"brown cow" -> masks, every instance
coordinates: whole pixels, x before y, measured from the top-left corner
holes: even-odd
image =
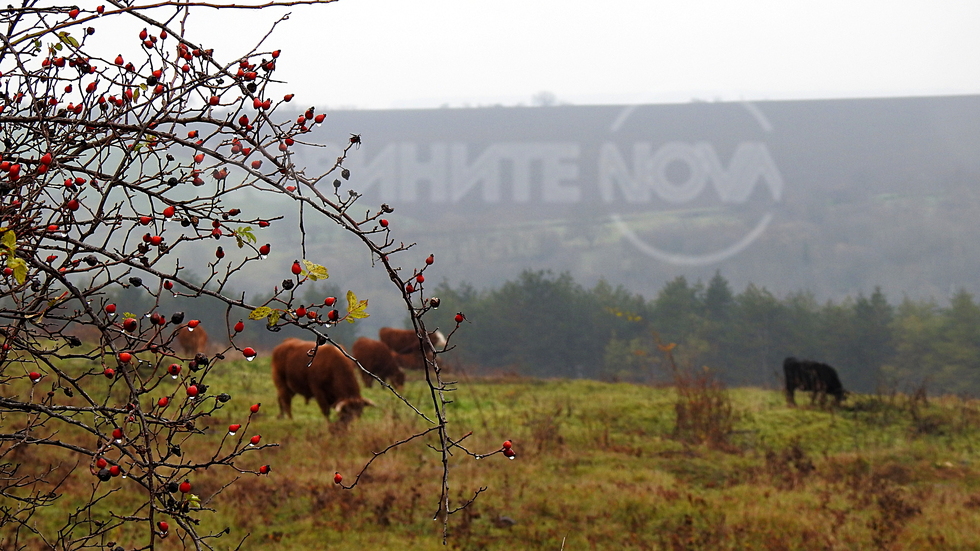
[[[360,389],[355,372],[356,366],[341,350],[329,343],[316,348],[315,343],[294,338],[289,338],[274,348],[272,356],[272,375],[277,391],[281,418],[284,414],[292,418],[291,403],[296,393],[308,399],[314,398],[328,421],[331,410],[339,413],[339,421],[344,424],[360,416],[364,407],[374,405],[371,401],[361,397]],[[311,357],[308,353],[315,349],[316,353]]]
[[[208,334],[200,325],[192,330],[186,326],[180,328],[177,335],[178,342],[186,355],[191,356],[205,352],[208,344]]]
[[[418,351],[419,347],[418,337],[414,330],[409,330],[384,327],[379,330],[379,339],[400,356],[399,361],[403,368],[420,370],[425,369],[426,363]],[[427,347],[426,356],[431,362],[435,360],[434,350],[442,348],[446,345],[446,340],[440,331],[428,332],[429,342],[433,348]]]
[[[361,370],[361,376],[366,387],[371,387],[375,379],[371,374],[375,375],[383,381],[387,381],[395,387],[403,387],[405,380],[405,375],[399,364],[399,355],[391,350],[387,345],[380,341],[361,336],[353,343],[352,353],[362,367],[370,373]]]

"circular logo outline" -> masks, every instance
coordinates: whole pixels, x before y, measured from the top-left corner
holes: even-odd
[[[766,213],[757,225],[741,239],[735,243],[719,251],[703,255],[688,255],[663,251],[645,242],[633,231],[619,214],[612,212],[610,217],[614,224],[624,237],[635,247],[642,252],[655,259],[675,265],[690,266],[702,266],[724,261],[743,251],[759,237],[767,228],[773,217],[773,213]],[[740,102],[741,106],[749,112],[766,134],[772,132],[773,127],[763,113],[752,102]],[[629,118],[638,105],[628,105],[616,117],[610,127],[610,134],[615,134]]]

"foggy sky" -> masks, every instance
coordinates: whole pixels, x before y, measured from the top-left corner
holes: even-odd
[[[669,2],[554,0],[475,2],[455,0],[343,0],[327,6],[290,8],[291,18],[280,25],[266,46],[285,50],[277,74],[303,102],[322,106],[368,108],[463,106],[530,103],[533,94],[549,90],[561,101],[577,104],[631,103],[847,97],[965,94],[980,93],[980,32],[980,3],[887,1],[856,2],[715,1]],[[201,12],[191,32],[215,41],[221,50],[235,54],[265,34],[270,23],[285,10],[223,14],[218,25],[213,12]]]

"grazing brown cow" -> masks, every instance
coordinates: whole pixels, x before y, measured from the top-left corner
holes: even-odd
[[[370,374],[375,375],[383,381],[387,381],[394,386],[399,388],[404,385],[405,375],[399,364],[399,355],[391,350],[387,345],[380,341],[361,336],[353,343],[352,353],[362,367],[370,373],[361,370],[361,376],[366,387],[371,387],[375,379]]]
[[[208,344],[208,334],[200,325],[192,330],[188,327],[183,327],[178,331],[177,338],[178,342],[186,355],[191,356],[205,352]]]
[[[415,369],[420,370],[425,369],[426,364],[423,358],[419,353],[419,344],[418,337],[414,330],[409,330],[384,327],[379,330],[379,339],[393,351],[401,356],[399,363],[407,369]],[[428,333],[429,342],[433,348],[427,347],[426,356],[430,361],[435,359],[434,350],[442,348],[446,345],[446,339],[439,330]]]
[[[339,421],[344,424],[360,416],[364,407],[374,405],[371,401],[361,397],[360,389],[355,372],[356,366],[341,350],[330,344],[316,347],[315,343],[294,338],[289,338],[274,348],[272,355],[272,375],[277,391],[281,418],[284,414],[292,418],[291,403],[296,393],[308,399],[314,398],[328,422],[331,410],[339,413]],[[316,349],[315,355],[311,357],[309,351]]]

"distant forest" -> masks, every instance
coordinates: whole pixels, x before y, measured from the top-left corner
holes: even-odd
[[[453,339],[461,363],[493,371],[511,371],[539,377],[576,377],[625,381],[659,381],[668,377],[657,344],[677,343],[673,354],[685,365],[713,369],[728,385],[776,387],[781,381],[782,360],[788,355],[825,362],[837,367],[846,389],[857,392],[902,391],[925,385],[930,392],[977,394],[980,389],[980,306],[966,290],[956,293],[946,306],[929,300],[906,299],[893,305],[878,288],[869,296],[860,295],[837,302],[819,303],[810,292],[800,291],[781,297],[750,283],[741,293],[734,293],[728,281],[718,273],[706,284],[679,277],[667,282],[652,301],[602,281],[588,289],[579,284],[567,273],[529,271],[495,289],[478,291],[465,283],[455,287],[444,282],[436,291],[444,306],[433,313],[440,328],[453,328],[452,315],[461,310],[469,320]]]

